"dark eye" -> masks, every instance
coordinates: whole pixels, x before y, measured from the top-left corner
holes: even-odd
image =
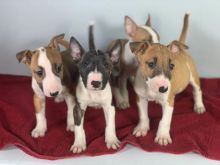
[[[175,65],[170,63],[169,66],[170,70],[173,70]]]
[[[155,62],[148,62],[147,64],[150,69],[154,69],[156,65]]]
[[[106,62],[105,61],[104,65],[107,69],[109,66],[110,65]]]
[[[89,65],[88,61],[84,61],[83,63],[82,61],[82,66],[85,67],[87,67]]]
[[[55,69],[56,67],[56,72],[59,73],[61,72],[62,68],[62,64],[58,65],[56,65]]]
[[[43,67],[42,69],[40,66],[39,71],[38,69],[35,73],[40,77],[42,77],[44,73]]]

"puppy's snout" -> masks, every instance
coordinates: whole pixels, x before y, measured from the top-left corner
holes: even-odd
[[[101,84],[101,82],[99,81],[92,81],[91,83],[94,88],[99,88]]]
[[[160,88],[159,86],[159,91],[160,93],[164,93],[168,91],[168,87],[162,86]]]
[[[50,95],[53,97],[57,96],[59,92],[57,91],[52,93],[50,91]]]

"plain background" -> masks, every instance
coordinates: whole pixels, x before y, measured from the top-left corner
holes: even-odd
[[[110,42],[116,38],[126,38],[123,25],[124,21],[124,16],[128,15],[134,19],[138,24],[144,24],[147,18],[148,13],[151,13],[153,27],[157,30],[161,38],[161,43],[167,44],[173,40],[178,38],[182,27],[183,17],[185,12],[191,13],[190,20],[190,30],[187,39],[187,43],[190,48],[189,51],[192,55],[194,59],[201,77],[220,77],[219,63],[220,59],[220,51],[219,47],[220,39],[220,18],[220,0],[195,0],[191,1],[187,0],[114,0],[0,0],[0,73],[10,74],[29,75],[29,70],[23,65],[19,65],[15,57],[16,53],[25,49],[30,49],[32,50],[44,45],[47,45],[50,39],[54,36],[61,33],[65,33],[67,41],[73,35],[78,39],[85,48],[87,48],[88,39],[88,25],[91,20],[96,21],[95,30],[95,38],[97,47],[104,50]]]
[[[19,65],[15,57],[16,53],[25,49],[34,49],[47,44],[52,37],[61,33],[65,33],[67,41],[73,35],[78,39],[85,48],[87,48],[88,39],[88,25],[91,20],[96,21],[95,30],[95,37],[97,48],[105,49],[110,42],[116,38],[124,38],[125,36],[123,24],[125,15],[129,15],[139,24],[144,24],[147,18],[148,13],[151,13],[153,27],[157,30],[161,38],[161,43],[167,44],[173,40],[178,38],[182,27],[183,17],[186,11],[190,13],[190,30],[187,39],[187,43],[190,48],[189,51],[192,55],[194,59],[201,77],[220,77],[219,63],[220,59],[220,32],[219,34],[220,26],[220,0],[159,0],[0,0],[0,73],[7,74],[30,75],[30,71],[23,65]],[[145,152],[133,147],[125,147],[128,148],[116,154],[96,157],[82,157],[57,161],[53,161],[53,164],[127,164],[169,164],[220,164],[218,162],[206,159],[196,154],[174,155],[154,152],[150,153]],[[13,148],[4,149],[0,151],[0,164],[51,164],[51,161],[44,161],[33,158],[12,147]]]

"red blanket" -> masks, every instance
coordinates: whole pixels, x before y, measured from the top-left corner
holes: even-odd
[[[220,160],[220,79],[203,79],[202,82],[204,101],[207,111],[206,113],[199,115],[193,112],[193,102],[191,88],[187,88],[184,92],[177,96],[175,102],[175,108],[171,126],[171,135],[173,143],[165,147],[161,147],[153,142],[161,115],[161,107],[153,102],[149,104],[150,127],[151,129],[145,137],[136,138],[132,134],[133,129],[138,122],[137,109],[135,101],[135,96],[134,91],[130,90],[131,107],[129,109],[116,111],[116,119],[117,135],[121,142],[120,151],[128,143],[147,151],[158,151],[178,154],[192,151],[200,154],[208,158]],[[0,149],[9,144],[14,144],[28,154],[39,158],[48,159],[58,159],[68,157],[78,156],[78,154],[74,154],[69,151],[70,147],[73,143],[74,139],[74,134],[70,132],[66,132],[66,107],[65,103],[56,103],[51,99],[47,99],[46,108],[46,113],[48,124],[48,130],[45,137],[41,138],[35,139],[30,136],[31,131],[35,125],[35,119],[31,85],[31,81],[30,77],[14,76],[0,75]],[[115,151],[107,149],[104,141],[104,136],[105,122],[102,110],[88,109],[85,116],[85,128],[87,144],[87,150],[81,154],[91,156],[114,153]]]

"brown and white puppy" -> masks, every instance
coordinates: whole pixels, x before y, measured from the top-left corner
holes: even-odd
[[[45,97],[56,97],[58,101],[63,98],[65,99],[68,108],[67,117],[67,130],[74,131],[74,124],[73,109],[75,105],[75,90],[78,78],[79,73],[76,65],[71,56],[68,56],[68,51],[60,52],[58,44],[60,44],[69,49],[69,44],[63,39],[65,34],[61,34],[52,38],[48,46],[38,48],[34,51],[26,50],[19,52],[16,56],[19,62],[26,64],[31,71],[32,75],[32,88],[34,92],[34,104],[36,116],[36,124],[35,128],[31,131],[31,136],[35,138],[44,136],[47,129],[47,124],[45,116]]]
[[[185,42],[186,35],[188,28],[188,15],[186,14],[185,16],[183,29],[179,41],[173,41],[167,46],[157,43],[152,44],[148,42],[136,42],[130,43],[131,50],[135,53],[139,62],[139,67],[135,79],[134,84],[134,88],[136,93],[138,97],[137,102],[139,113],[139,122],[134,130],[133,134],[138,137],[146,135],[149,128],[149,120],[147,112],[148,110],[148,101],[155,101],[161,104],[163,113],[162,118],[160,121],[155,140],[155,142],[161,145],[166,145],[172,142],[170,135],[170,127],[174,104],[174,100],[176,95],[181,92],[190,84],[192,84],[195,104],[194,105],[194,111],[199,114],[205,113],[205,108],[202,99],[202,94],[200,86],[200,82],[197,71],[192,59],[185,50],[185,49],[189,48],[184,44]]]
[[[113,95],[115,99],[116,103],[116,107],[123,109],[130,107],[129,100],[127,86],[127,80],[135,75],[136,72],[138,67],[138,63],[137,59],[134,54],[130,51],[129,43],[133,41],[148,41],[154,43],[158,43],[159,41],[159,36],[156,32],[151,26],[150,14],[146,23],[146,24],[142,26],[137,25],[130,17],[126,16],[125,17],[124,27],[129,39],[118,39],[113,41],[110,45],[108,49],[108,52],[110,52],[111,58],[116,59],[114,63],[113,64],[113,70],[111,78]],[[120,45],[116,48],[116,47],[117,45]]]

